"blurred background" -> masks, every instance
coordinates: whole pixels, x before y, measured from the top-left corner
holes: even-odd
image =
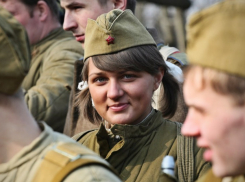
[[[139,20],[148,28],[153,28],[157,29],[160,37],[164,40],[164,44],[178,48],[181,52],[185,52],[186,44],[186,37],[185,26],[190,16],[194,13],[199,11],[222,0],[137,0],[136,12],[135,13]]]

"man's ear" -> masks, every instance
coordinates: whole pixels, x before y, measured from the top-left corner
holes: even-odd
[[[154,76],[154,91],[157,90],[162,81],[164,74],[164,69],[163,68],[159,68],[159,72],[155,75]]]
[[[36,8],[36,10],[38,14],[39,19],[42,21],[46,21],[48,17],[48,16],[51,12],[46,2],[44,1],[38,1]]]
[[[127,6],[127,0],[113,0],[114,4],[114,9],[116,9],[125,10]]]

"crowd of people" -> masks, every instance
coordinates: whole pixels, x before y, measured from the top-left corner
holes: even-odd
[[[188,21],[186,29],[187,48],[185,54],[176,48],[165,45],[155,29],[145,27],[135,15],[136,0],[10,0],[0,1],[0,136],[0,182],[54,182],[65,181],[146,182],[150,181],[163,182],[225,182],[245,182],[245,164],[243,140],[245,136],[245,64],[243,46],[245,42],[245,0],[224,0],[193,14]],[[167,166],[161,162],[167,156],[175,161]]]

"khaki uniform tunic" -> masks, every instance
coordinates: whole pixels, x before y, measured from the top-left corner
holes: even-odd
[[[83,56],[83,50],[81,44],[76,41],[71,33],[65,31],[61,28],[59,28],[54,30],[46,37],[36,44],[32,46],[32,55],[31,66],[28,74],[25,78],[22,85],[25,91],[25,100],[27,104],[30,111],[37,121],[44,121],[56,131],[63,132],[66,115],[68,108],[70,89],[73,83],[74,62]]]
[[[0,164],[0,182],[31,182],[33,178],[38,171],[41,160],[45,153],[50,149],[51,145],[60,142],[75,142],[75,141],[65,136],[55,132],[48,126],[44,123],[41,123],[40,126],[43,127],[43,131],[39,137],[35,139],[32,143],[24,148],[7,163]],[[100,166],[90,165],[92,166],[80,168],[71,173],[64,181],[67,182],[88,182],[99,181],[108,182],[106,181],[112,182],[116,182],[120,181],[116,176],[107,170]],[[83,150],[87,150],[86,148]]]
[[[94,151],[99,154],[104,158],[116,169],[123,181],[132,182],[151,182],[158,181],[161,173],[161,163],[165,155],[171,155],[175,158],[176,166],[178,165],[177,148],[177,124],[168,120],[163,119],[160,112],[154,109],[153,112],[142,122],[138,125],[114,125],[109,133],[102,124],[99,130],[92,131],[86,134],[78,134],[73,138],[79,138],[80,135],[84,136],[79,139],[79,143],[83,144]],[[193,145],[194,155],[194,172],[195,180],[210,168],[210,164],[204,161],[202,157],[203,150]],[[175,174],[178,174],[177,169]]]

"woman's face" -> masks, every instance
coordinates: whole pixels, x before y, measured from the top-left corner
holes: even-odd
[[[151,101],[153,92],[157,89],[161,81],[163,74],[161,71],[155,77],[146,72],[124,71],[118,70],[114,72],[110,72],[101,70],[95,67],[91,58],[89,58],[88,81],[89,89],[96,109],[100,116],[111,124],[136,124],[140,122],[150,113],[151,109]]]

